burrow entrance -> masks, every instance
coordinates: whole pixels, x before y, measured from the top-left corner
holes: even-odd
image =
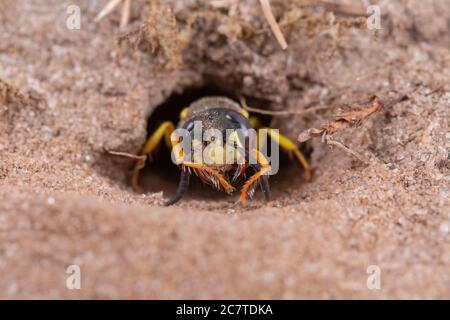
[[[152,155],[151,160],[141,172],[140,182],[143,192],[159,192],[163,191],[165,198],[175,193],[178,183],[180,175],[180,169],[172,162],[169,148],[162,142],[157,149]],[[237,97],[232,93],[214,85],[207,85],[200,87],[192,87],[185,90],[181,93],[175,93],[170,96],[161,104],[157,106],[148,118],[147,131],[147,138],[158,126],[162,122],[167,120],[171,121],[176,125],[178,121],[181,110],[200,98],[208,96],[224,96],[237,101]],[[293,185],[292,180],[296,180],[295,185],[300,180],[302,180],[303,172],[299,165],[285,153],[280,150],[280,169],[278,173],[270,177],[270,181],[273,199],[286,194]],[[189,189],[183,199],[210,200],[225,200],[236,201],[238,193],[230,197],[224,192],[216,190],[210,186],[202,183],[199,178],[193,175],[190,180],[190,184]],[[269,102],[259,99],[255,99],[251,97],[245,97],[248,105],[262,105],[270,107]],[[262,122],[264,126],[270,126],[272,120],[271,116],[256,114]],[[254,197],[257,199],[263,199],[262,191],[257,190]],[[312,150],[302,150],[309,156]],[[252,173],[251,168],[248,173]]]

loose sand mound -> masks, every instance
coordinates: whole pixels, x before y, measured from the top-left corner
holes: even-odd
[[[365,29],[364,19],[348,15],[348,7],[327,7],[332,13],[305,1],[271,1],[272,8],[289,45],[286,52],[279,48],[256,0],[224,8],[214,8],[205,1],[134,1],[127,37],[118,32],[119,11],[96,24],[93,19],[107,1],[16,1],[2,0],[0,10],[0,298],[450,298],[449,122],[450,90],[450,8],[447,0],[421,1],[380,1],[383,30],[374,33]],[[147,129],[163,118],[172,118],[185,104],[199,96],[218,93],[234,97],[244,95],[249,105],[263,109],[299,111],[319,105],[325,108],[301,115],[274,116],[264,119],[294,139],[303,129],[321,124],[344,105],[376,95],[387,101],[391,95],[404,97],[361,125],[334,137],[365,157],[369,164],[363,165],[347,154],[314,141],[306,146],[316,170],[313,182],[305,183],[298,165],[284,158],[280,174],[270,178],[274,200],[266,204],[259,193],[247,206],[235,206],[236,199],[195,183],[181,203],[167,209],[159,204],[175,189],[179,170],[164,158],[164,147],[142,177],[146,194],[135,194],[127,181],[130,159],[107,155],[105,149],[137,153],[147,137]],[[68,4],[79,4],[82,15],[81,30],[69,30],[66,26]],[[81,290],[66,289],[66,267],[75,264],[81,267]],[[370,264],[381,268],[381,290],[369,290],[366,284]]]

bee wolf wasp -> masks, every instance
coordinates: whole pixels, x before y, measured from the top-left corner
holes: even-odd
[[[212,96],[199,99],[181,111],[179,123],[175,126],[171,121],[163,121],[149,137],[140,153],[141,158],[136,162],[132,175],[132,185],[134,190],[139,191],[139,174],[145,165],[146,160],[163,140],[172,151],[172,159],[181,169],[181,175],[175,195],[166,201],[164,205],[171,205],[179,201],[187,191],[191,172],[195,173],[202,181],[230,194],[235,190],[234,185],[245,176],[248,169],[252,169],[253,173],[243,184],[240,191],[239,202],[243,203],[254,194],[256,186],[260,185],[264,193],[266,200],[270,200],[270,188],[268,178],[271,173],[271,164],[261,150],[267,144],[267,137],[278,146],[295,156],[305,171],[306,179],[311,180],[312,170],[297,144],[275,130],[261,125],[261,121],[256,117],[251,115],[237,103],[228,98]],[[205,135],[212,131],[219,134],[205,140]],[[250,139],[257,130],[258,138],[256,143],[250,143],[256,139]],[[228,157],[231,151],[232,157]],[[180,130],[184,133],[179,135]],[[201,125],[199,130],[197,124]]]

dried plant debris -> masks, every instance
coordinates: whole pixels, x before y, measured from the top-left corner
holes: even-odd
[[[26,114],[30,114],[30,112],[35,115],[40,114],[47,109],[47,101],[44,96],[32,89],[23,89],[19,88],[8,81],[0,77],[0,136],[4,135],[5,138],[9,134],[11,134],[14,129],[17,128],[16,123]]]
[[[301,1],[293,3],[280,3],[276,1],[260,0],[258,10],[251,8],[247,3],[232,0],[224,1],[197,2],[194,11],[188,15],[182,15],[166,3],[158,1],[152,1],[145,8],[147,18],[139,28],[119,38],[119,45],[126,44],[133,50],[139,49],[150,53],[154,62],[161,69],[179,69],[185,61],[182,57],[195,55],[197,50],[202,50],[202,56],[209,53],[203,48],[198,47],[198,43],[214,34],[220,35],[217,39],[224,37],[225,41],[208,42],[211,47],[224,46],[228,49],[230,45],[239,41],[249,47],[261,50],[261,38],[265,39],[264,43],[270,42],[270,38],[274,37],[281,49],[286,50],[289,42],[296,43],[301,38],[307,37],[311,38],[324,34],[331,37],[327,43],[330,49],[325,52],[334,52],[342,37],[352,28],[361,28],[365,20],[359,16],[343,17],[338,17],[324,6],[318,11],[316,6],[321,6],[320,2]],[[331,56],[331,53],[325,55]]]
[[[265,17],[271,28],[274,35],[279,43],[281,48],[285,50],[288,46],[285,39],[283,34],[277,22],[276,21],[271,8],[270,6],[270,2],[267,0],[260,0],[260,3]]]
[[[162,7],[155,5],[150,6],[147,20],[136,30],[129,33],[119,38],[119,46],[126,44],[135,50],[138,49],[150,52],[154,59],[159,59],[157,64],[167,69],[178,68],[181,64],[181,53],[185,46],[185,37],[178,30],[177,21],[172,10],[168,7]]]
[[[0,105],[5,106],[11,105],[24,106],[28,105],[34,107],[39,108],[41,105],[46,103],[44,98],[37,92],[33,90],[24,91],[14,86],[8,81],[4,79],[0,78]]]
[[[358,158],[362,162],[366,162],[361,156],[341,143],[332,139],[332,135],[347,128],[355,127],[361,125],[363,121],[372,115],[381,111],[383,107],[383,103],[379,97],[375,96],[365,103],[358,103],[352,106],[353,111],[351,111],[341,114],[335,116],[333,120],[329,121],[320,128],[310,128],[300,133],[298,140],[300,142],[305,142],[315,137],[322,137],[322,141],[326,144],[336,146]]]
[[[95,21],[98,22],[111,13],[118,6],[122,3],[121,15],[120,26],[120,31],[124,31],[129,21],[130,16],[131,0],[110,0],[107,4],[96,17]]]
[[[323,134],[331,135],[346,128],[353,127],[359,125],[364,120],[374,113],[381,111],[383,105],[380,98],[375,95],[368,103],[358,104],[354,106],[358,109],[356,110],[341,114],[335,116],[333,120],[327,123],[320,129],[312,128],[305,131],[299,136],[299,141],[304,142],[315,136],[319,136]],[[304,135],[306,131],[306,136]]]
[[[259,0],[264,16],[280,46],[283,50],[287,49],[288,45],[278,23],[275,18],[269,0]],[[221,8],[228,8],[228,16],[235,16],[238,10],[239,4],[238,0],[214,0],[210,3],[212,7],[220,9]]]
[[[21,95],[18,89],[13,86],[10,82],[4,79],[0,78],[0,104],[3,105],[7,105],[21,96]]]

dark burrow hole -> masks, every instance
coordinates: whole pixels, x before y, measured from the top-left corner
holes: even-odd
[[[172,162],[169,148],[162,142],[152,155],[151,160],[141,172],[140,182],[143,192],[159,192],[163,191],[165,199],[171,196],[175,193],[177,187],[180,175],[180,169]],[[148,120],[147,130],[148,134],[147,138],[164,121],[171,121],[176,125],[178,121],[181,110],[200,98],[208,96],[224,96],[236,101],[236,96],[229,92],[212,85],[190,88],[181,93],[174,93],[164,102],[155,108]],[[297,181],[302,181],[303,172],[299,165],[285,153],[280,150],[280,168],[277,174],[270,177],[270,182],[273,199],[286,194],[293,185],[293,178]],[[213,200],[223,200],[236,201],[238,197],[238,191],[230,197],[225,192],[216,190],[212,187],[201,182],[199,178],[192,174],[188,191],[182,199]],[[246,97],[247,105],[262,105],[269,106],[268,101]],[[264,126],[270,126],[272,116],[257,115],[262,122]],[[258,187],[254,197],[257,199],[263,199],[262,191]],[[311,151],[302,149],[308,157]],[[247,177],[253,173],[252,169],[249,169]]]

